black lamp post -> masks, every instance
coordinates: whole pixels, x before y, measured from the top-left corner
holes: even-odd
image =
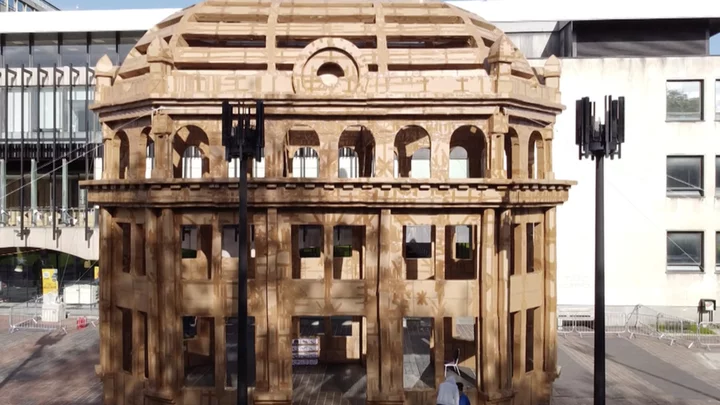
[[[595,104],[586,97],[576,101],[576,143],[579,148],[579,158],[588,157],[595,160],[596,164],[595,237],[595,284],[594,345],[594,405],[605,405],[606,372],[605,367],[605,290],[604,267],[604,161],[605,157],[621,157],[621,146],[624,141],[625,116],[624,111],[624,96],[614,101],[611,96],[605,96],[604,119],[603,123],[596,121],[595,110]]]
[[[247,105],[243,102],[237,103],[237,125],[233,127],[233,107],[228,100],[222,103],[222,142],[226,152],[226,159],[229,163],[234,159],[239,159],[239,213],[238,236],[239,251],[238,259],[237,340],[237,362],[238,368],[237,405],[248,405],[248,350],[249,346],[248,337],[247,288],[248,266],[248,255],[247,186],[247,161],[251,158],[261,160],[264,155],[264,106],[263,101],[254,101],[255,107],[255,126],[251,125],[251,105]]]

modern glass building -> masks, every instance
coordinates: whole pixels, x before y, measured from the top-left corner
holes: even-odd
[[[60,11],[57,7],[46,1],[42,0],[0,0],[0,12],[21,12],[44,11]]]
[[[142,11],[124,10],[114,12],[78,11],[62,12],[62,19],[55,13],[0,13],[0,241],[0,302],[6,299],[23,299],[34,294],[40,267],[59,267],[65,274],[65,280],[92,279],[93,272],[86,264],[96,258],[96,241],[91,239],[95,224],[93,207],[88,207],[78,185],[79,180],[101,177],[103,149],[99,121],[90,109],[94,96],[94,67],[103,55],[108,55],[114,64],[119,65],[149,27],[172,12],[161,10]],[[47,235],[41,239],[51,241],[39,247],[29,239],[39,237],[44,231]],[[79,249],[67,249],[68,239]],[[16,254],[20,246],[23,253],[22,261]],[[76,250],[89,252],[85,254],[71,254]],[[23,287],[23,291],[12,291],[13,287]],[[61,252],[70,254],[68,259]]]

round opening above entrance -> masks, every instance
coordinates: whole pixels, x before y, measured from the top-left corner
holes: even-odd
[[[334,87],[345,74],[344,70],[337,63],[331,62],[325,62],[319,67],[317,71],[317,75],[320,79],[323,84],[327,87]]]

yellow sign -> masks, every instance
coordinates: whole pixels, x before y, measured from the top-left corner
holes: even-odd
[[[42,269],[42,280],[43,294],[54,293],[58,293],[57,269]]]
[[[99,279],[99,270],[100,272],[99,266],[95,266],[94,269],[94,279],[97,280]]]

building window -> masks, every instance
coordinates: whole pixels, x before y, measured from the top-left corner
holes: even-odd
[[[334,229],[334,241],[333,258],[339,258],[352,257],[352,246],[353,228],[349,226],[336,226]]]
[[[720,232],[717,232],[716,235],[716,264],[715,262],[716,267],[716,271],[720,271]]]
[[[128,373],[133,373],[133,366],[133,325],[132,312],[130,309],[118,308],[121,316],[121,321],[122,329],[121,333],[122,339],[122,370]]]
[[[471,230],[473,229],[469,226],[465,225],[461,225],[459,226],[455,226],[455,260],[468,260],[472,259]]]
[[[296,151],[292,159],[293,171],[293,177],[300,178],[318,178],[319,158],[318,154],[312,147],[302,147]]]
[[[117,51],[116,36],[115,32],[93,32],[91,35],[89,50],[90,57],[89,64],[91,68],[94,68],[98,62],[104,55],[108,55],[113,65],[119,65]]]
[[[456,146],[450,150],[449,173],[449,178],[454,179],[460,179],[469,177],[469,166],[468,153],[466,149],[460,146]]]
[[[526,309],[526,325],[525,338],[526,342],[525,363],[525,372],[530,372],[534,370],[534,351],[535,317],[535,313],[537,308]]]
[[[131,227],[129,223],[119,223],[118,225],[120,229],[121,235],[122,261],[122,272],[127,273],[131,273],[132,264],[131,260],[132,256],[132,246],[131,231]]]
[[[195,146],[189,146],[183,154],[182,163],[182,178],[189,179],[193,179],[202,178],[203,166],[203,157],[199,148]]]
[[[703,118],[703,80],[692,80],[690,81],[668,81],[666,85],[666,121],[701,121]]]
[[[715,182],[716,194],[716,198],[720,198],[720,156],[716,156],[715,163]]]
[[[421,148],[416,151],[412,156],[411,161],[411,170],[410,177],[418,179],[425,179],[430,178],[431,170],[431,160],[430,158],[431,152],[429,148]]]
[[[122,63],[137,43],[141,38],[144,33],[136,32],[135,33],[129,32],[122,32],[119,34],[118,51],[118,64],[122,64]]]
[[[34,35],[32,49],[33,66],[51,67],[59,62],[58,58],[59,54],[58,51],[59,45],[58,36],[56,33],[50,34],[39,33]]]
[[[704,195],[703,184],[703,156],[667,156],[667,171],[666,175],[667,181],[667,195],[671,197],[684,196],[700,197]]]
[[[7,34],[4,36],[5,42],[2,50],[3,54],[3,64],[7,65],[11,68],[17,68],[23,66],[29,66],[30,62],[30,42],[28,34]]]
[[[531,273],[535,271],[535,224],[529,223],[526,226],[526,267],[527,273]]]
[[[703,271],[702,261],[703,255],[703,232],[667,232],[667,269],[678,271]]]
[[[720,80],[716,80],[715,85],[715,119],[716,121],[720,121]]]
[[[252,174],[253,178],[264,178],[265,176],[265,165],[264,158],[262,158],[258,160],[253,159],[253,169]]]
[[[60,51],[62,63],[65,66],[84,66],[88,63],[87,34],[85,33],[77,33],[67,32],[62,34],[62,39]]]
[[[298,244],[299,248],[299,254],[300,258],[320,258],[321,256],[323,241],[323,229],[321,226],[313,225],[304,225],[299,227],[299,240]]]
[[[405,259],[419,259],[432,258],[432,226],[428,225],[421,225],[417,226],[405,226]]]
[[[344,147],[339,149],[338,154],[339,154],[338,161],[338,178],[357,178],[359,170],[359,159],[357,154],[353,148]]]

